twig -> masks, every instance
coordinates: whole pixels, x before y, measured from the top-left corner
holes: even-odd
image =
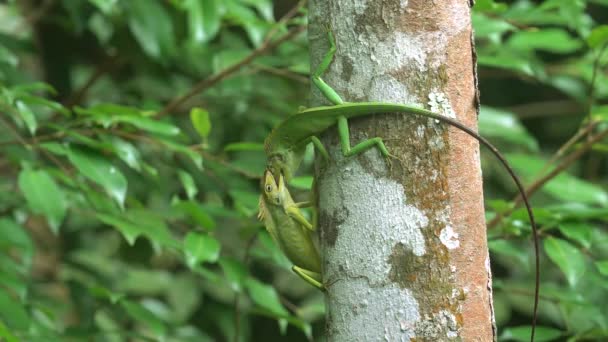
[[[236,167],[225,160],[218,157],[207,152],[208,151],[200,150],[201,149],[197,150],[207,159],[211,160],[218,163],[234,172],[239,174],[247,178],[252,179],[256,179],[254,180],[260,179],[260,175],[251,173],[237,167]]]
[[[531,196],[541,187],[568,167],[578,159],[585,153],[593,148],[594,143],[599,141],[608,135],[608,129],[592,137],[591,133],[598,123],[593,121],[591,108],[594,102],[595,86],[599,64],[602,55],[608,46],[608,43],[603,46],[594,62],[592,76],[590,83],[589,98],[588,96],[587,107],[589,118],[589,123],[581,129],[563,145],[557,151],[543,168],[540,173],[541,174],[545,172],[548,166],[560,158],[563,153],[571,147],[582,137],[586,135],[588,138],[586,143],[579,149],[571,154],[565,159],[558,166],[545,176],[539,178],[526,189],[526,195]],[[489,229],[495,226],[506,216],[513,212],[513,210],[521,204],[522,200],[521,196],[517,195],[513,200],[514,206],[510,209],[497,215],[488,223],[487,228]]]
[[[530,197],[545,184],[566,169],[588,151],[592,149],[593,145],[608,136],[608,129],[599,133],[588,140],[578,149],[569,155],[558,165],[550,172],[544,176],[536,180],[526,188],[525,193]],[[504,217],[510,214],[522,203],[522,199],[520,195],[517,195],[513,200],[513,207],[506,211],[496,215],[487,225],[488,229],[492,228],[498,224]]]
[[[64,101],[63,105],[66,107],[71,107],[78,104],[82,101],[86,94],[95,83],[105,74],[121,64],[121,62],[118,57],[112,56],[108,56],[103,62],[99,64],[95,70],[81,87],[75,91]]]
[[[272,74],[283,77],[305,84],[309,83],[309,78],[305,76],[300,75],[287,69],[281,69],[269,67],[261,65],[256,65],[252,68],[259,70]]]
[[[578,140],[589,133],[597,126],[599,122],[591,122],[583,127],[573,136],[556,151],[543,167],[539,173],[539,176],[545,173],[550,166],[563,156],[565,152],[575,145]]]
[[[37,149],[44,155],[48,158],[62,170],[66,175],[70,175],[71,173],[53,154],[49,152],[44,149],[39,147],[37,142],[34,138],[33,144],[28,143],[19,133],[17,127],[14,126],[6,120],[0,116],[0,123],[13,133],[19,143],[25,147],[27,146],[31,146]]]
[[[272,38],[278,29],[285,24],[298,13],[299,10],[304,7],[307,1],[308,0],[300,0],[297,4],[290,9],[287,13],[285,13],[267,34],[264,43],[268,43]]]
[[[268,52],[284,42],[289,40],[305,30],[306,26],[299,26],[292,29],[287,33],[275,41],[271,42],[267,40],[245,58],[239,62],[206,79],[199,82],[195,85],[185,94],[174,99],[154,116],[160,117],[168,114],[189,99],[204,90],[212,86],[228,77],[246,65],[250,64],[255,58]]]

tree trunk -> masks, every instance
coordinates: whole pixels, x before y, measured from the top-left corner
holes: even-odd
[[[375,147],[356,157],[342,158],[335,128],[328,131],[323,138],[332,158],[328,165],[318,162],[316,172],[324,279],[327,289],[327,341],[489,341],[495,339],[490,272],[486,238],[481,175],[478,143],[464,133],[433,120],[401,114],[386,114],[349,121],[352,144],[370,137],[383,137],[390,153],[396,156],[390,168]],[[337,55],[324,78],[347,102],[379,101],[415,104],[457,119],[471,127],[476,127],[477,107],[476,73],[469,0],[379,0],[375,1],[315,0],[309,2],[310,24],[309,31],[313,70],[328,49],[326,26],[336,34]],[[318,91],[313,89],[313,105],[327,104]]]

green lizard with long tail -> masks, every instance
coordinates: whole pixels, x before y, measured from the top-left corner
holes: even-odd
[[[456,120],[421,108],[402,104],[373,102],[347,103],[328,85],[323,81],[321,77],[332,62],[336,49],[332,33],[328,31],[330,46],[329,50],[312,76],[312,81],[321,92],[333,105],[316,107],[303,110],[290,116],[276,126],[265,140],[265,152],[267,156],[267,168],[275,178],[287,182],[291,179],[299,167],[307,145],[312,142],[318,152],[327,163],[329,156],[318,136],[326,130],[336,125],[343,155],[347,157],[357,155],[375,146],[387,160],[392,157],[381,138],[377,137],[362,141],[351,147],[348,123],[349,118],[386,113],[400,113],[406,115],[422,116],[434,119],[457,128],[477,140],[494,154],[506,169],[515,183],[525,204],[532,229],[535,253],[535,292],[532,337],[534,333],[538,304],[540,267],[538,234],[532,210],[521,182],[506,160],[492,144],[473,130]],[[277,242],[286,254],[292,254],[302,247],[293,245],[284,241]],[[289,216],[293,219],[302,217],[297,206],[290,208]],[[319,255],[316,250],[309,255],[304,255],[299,258],[315,258]],[[271,229],[282,230],[280,224]]]

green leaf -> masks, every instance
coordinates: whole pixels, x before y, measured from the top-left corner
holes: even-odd
[[[253,278],[248,278],[246,281],[246,285],[249,295],[255,304],[264,309],[276,317],[282,318],[289,315],[287,311],[283,306],[280,301],[276,291],[272,286],[263,283]]]
[[[98,285],[94,285],[88,289],[91,294],[97,297],[102,298],[109,300],[112,304],[116,304],[126,296],[122,293],[117,293],[110,290],[102,286]]]
[[[214,238],[208,235],[193,232],[189,232],[184,239],[184,250],[187,264],[191,269],[195,268],[198,264],[206,262],[214,263],[218,260],[221,246],[219,242]]]
[[[225,3],[226,9],[226,17],[240,25],[247,33],[249,38],[253,45],[257,47],[261,44],[265,34],[271,24],[259,19],[254,11],[238,2],[232,1]],[[272,16],[271,12],[270,16]]]
[[[180,153],[184,154],[189,157],[198,169],[202,169],[203,165],[203,160],[199,153],[198,153],[187,146],[180,144],[174,142],[166,139],[157,139],[164,145],[171,150]]]
[[[513,113],[485,106],[481,106],[479,118],[479,132],[485,137],[495,137],[511,143],[524,146],[534,151],[538,151],[538,142],[531,136]]]
[[[13,67],[15,67],[18,65],[19,61],[18,57],[8,49],[2,45],[0,45],[0,63],[5,63]]]
[[[50,152],[55,154],[64,156],[68,155],[68,150],[69,150],[65,145],[58,143],[53,142],[49,142],[47,143],[41,143],[40,146],[41,147]]]
[[[598,204],[602,206],[608,205],[608,194],[601,188],[591,183],[578,178],[565,172],[563,172],[544,185],[543,190],[553,196],[568,202],[577,202],[587,204]],[[507,158],[518,173],[529,179],[537,176],[544,167],[545,161],[538,157],[527,154],[507,154]]]
[[[295,177],[290,181],[289,185],[295,188],[306,190],[311,190],[314,179],[312,176],[301,176],[299,177]]]
[[[604,276],[608,276],[608,260],[604,260],[606,261],[597,261],[596,260],[595,265],[599,272],[601,274]]]
[[[157,338],[161,338],[163,340],[165,335],[166,337],[167,329],[164,323],[155,315],[150,311],[138,303],[127,300],[124,300],[120,302],[122,306],[128,314],[130,316],[135,320],[140,323],[149,328]]]
[[[242,49],[237,49],[223,50],[216,53],[213,57],[213,70],[216,74],[240,62],[252,52],[248,49]]]
[[[476,0],[474,4],[476,5],[472,8],[476,11],[488,11],[497,12],[506,10],[508,7],[508,5],[503,3],[497,2],[493,0]]]
[[[169,14],[161,4],[161,2],[145,0],[131,0],[126,3],[129,13],[129,18],[128,25],[135,38],[146,54],[156,59],[169,57],[175,54],[175,44],[172,20]]]
[[[235,191],[230,191],[230,196],[234,199],[235,203],[235,207],[246,216],[252,216],[256,213],[258,209],[259,197],[259,193],[244,191],[233,190]]]
[[[263,151],[264,149],[264,145],[259,143],[247,142],[240,142],[236,143],[233,143],[229,144],[224,147],[224,151],[228,152],[241,151]]]
[[[180,201],[174,204],[174,208],[188,215],[197,223],[199,227],[207,231],[213,231],[217,225],[214,220],[205,210],[201,205],[194,201]]]
[[[522,51],[529,51],[540,50],[555,53],[559,53],[564,54],[574,52],[582,47],[581,41],[570,36],[568,32],[562,29],[554,28],[549,29],[518,31],[512,36],[507,43],[510,48]]]
[[[593,48],[601,47],[608,43],[608,25],[600,25],[592,30],[586,40],[590,47]]]
[[[220,4],[218,0],[187,0],[184,4],[184,8],[187,9],[189,34],[192,41],[198,44],[205,43],[212,39],[216,35],[219,30],[221,21],[220,8]]]
[[[144,236],[151,241],[158,251],[158,246],[178,247],[178,245],[172,236],[168,228],[162,218],[147,210],[133,210],[126,213],[121,217],[109,214],[97,213],[96,216],[99,220],[119,230],[131,246],[135,243],[136,239],[140,236]]]
[[[163,135],[172,136],[178,135],[181,132],[179,128],[169,123],[161,121],[145,116],[148,112],[143,111],[137,108],[113,104],[107,103],[103,103],[87,108],[76,107],[75,110],[78,114],[91,116],[104,127],[108,127],[113,124],[118,123],[126,123],[146,131]]]
[[[516,245],[513,241],[504,240],[503,238],[498,240],[492,240],[488,241],[489,250],[493,253],[499,254],[504,256],[512,260],[517,261],[520,266],[524,267],[529,268],[528,256],[526,252],[520,246]]]
[[[33,255],[34,250],[34,246],[28,234],[24,228],[20,225],[13,221],[7,218],[0,218],[0,235],[3,239],[0,239],[0,248],[4,249],[17,247],[21,249],[26,255]]]
[[[19,187],[23,193],[27,201],[29,206],[33,212],[44,215],[52,231],[57,234],[60,226],[66,216],[67,206],[64,194],[51,176],[46,172],[42,170],[36,171],[26,168],[19,175]]]
[[[519,73],[530,76],[534,76],[536,71],[528,58],[523,58],[507,51],[506,52],[501,50],[499,54],[495,55],[489,55],[485,54],[478,57],[478,65],[486,67],[493,67],[510,70]]]
[[[570,239],[575,241],[588,250],[591,247],[594,227],[588,223],[584,222],[563,222],[558,225],[560,232]]]
[[[0,218],[0,236],[3,236],[0,240],[0,250],[8,250],[14,252],[16,250],[20,251],[22,260],[22,264],[29,268],[31,265],[34,254],[34,245],[25,229],[15,222],[7,218]],[[3,271],[6,275],[9,270],[4,269]]]
[[[198,193],[198,188],[197,190],[196,184],[192,176],[187,172],[183,170],[179,169],[177,172],[180,180],[186,192],[188,199],[193,200],[197,193]]]
[[[531,326],[521,326],[517,327],[511,327],[505,328],[499,340],[513,341],[517,341],[526,342],[530,341],[531,331]],[[546,342],[553,341],[565,334],[559,330],[549,327],[540,326],[536,325],[535,340],[533,341],[540,342]]]
[[[233,290],[239,292],[243,289],[243,284],[248,274],[246,266],[241,262],[235,259],[223,257],[218,261],[223,271],[225,276],[229,282]]]
[[[0,319],[0,337],[4,338],[3,339],[2,341],[9,342],[20,342],[20,341],[16,336],[12,334],[6,325]]]
[[[591,111],[591,117],[595,120],[604,121],[608,121],[608,105],[602,105],[598,106],[594,106]]]
[[[21,96],[24,94],[29,93],[45,92],[51,95],[57,95],[58,93],[55,88],[51,85],[47,83],[41,82],[33,82],[27,83],[17,85],[11,88],[13,91]]]
[[[25,307],[19,302],[12,297],[5,291],[0,291],[0,322],[5,322],[9,329],[23,332],[27,331],[30,324],[30,319]]]
[[[601,260],[603,261],[598,261],[594,262],[595,265],[599,273],[604,276],[608,276],[608,260]]]
[[[174,273],[170,288],[169,286],[166,294],[168,303],[171,305],[175,317],[174,321],[181,322],[187,321],[192,314],[198,309],[201,304],[203,293],[199,288],[200,279],[188,272]]]
[[[169,136],[173,136],[177,135],[181,132],[179,128],[171,124],[159,121],[145,117],[141,116],[118,116],[113,118],[113,121],[117,122],[128,123],[143,130],[151,132]]]
[[[194,127],[198,133],[202,138],[207,138],[210,132],[211,128],[211,124],[208,111],[198,107],[194,108],[190,111],[190,118],[192,123]]]
[[[18,100],[17,102],[16,100],[16,106],[20,115],[22,119],[25,123],[29,130],[31,135],[34,135],[36,131],[37,127],[37,122],[34,114],[30,108],[23,102]]]
[[[139,150],[129,142],[116,137],[108,137],[107,140],[112,146],[115,153],[123,162],[136,171],[141,172],[142,167],[141,156]]]
[[[107,14],[111,14],[114,8],[118,2],[118,0],[89,0],[87,1],[94,5],[101,10],[102,13]]]
[[[121,208],[124,207],[124,203],[127,189],[127,180],[123,175],[120,170],[104,157],[91,151],[77,148],[70,148],[68,151],[68,157],[71,162],[77,168],[79,172],[92,181],[102,186],[109,195],[119,204]]]
[[[69,115],[70,111],[61,104],[57,102],[49,100],[45,98],[37,96],[33,96],[28,94],[18,94],[18,99],[29,106],[40,106],[45,107],[50,110],[58,112],[65,115]]]
[[[565,275],[569,285],[573,288],[575,287],[582,276],[585,272],[585,259],[579,250],[568,242],[554,237],[549,237],[544,240],[544,247],[545,251],[549,257],[561,270]]]
[[[507,32],[514,31],[516,30],[516,27],[506,21],[502,20],[475,12],[473,12],[472,19],[473,24],[475,31],[475,36],[477,39],[486,37],[492,41],[499,42],[501,35]]]

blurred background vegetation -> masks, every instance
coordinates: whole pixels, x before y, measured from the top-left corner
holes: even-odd
[[[289,272],[290,265],[256,219],[258,178],[264,168],[263,139],[277,122],[307,103],[309,66],[306,33],[306,6],[305,1],[237,0],[0,0],[0,341],[289,341],[323,340],[323,295]],[[608,341],[608,140],[608,89],[606,45],[608,41],[608,0],[477,1],[473,15],[476,38],[482,107],[479,122],[480,132],[498,145],[529,185],[541,229],[542,267],[539,341]],[[501,340],[528,341],[533,296],[532,248],[529,225],[508,177],[488,154],[482,153],[489,241],[494,279],[494,310]],[[307,170],[290,185],[304,199],[311,182],[312,153],[306,159]]]

